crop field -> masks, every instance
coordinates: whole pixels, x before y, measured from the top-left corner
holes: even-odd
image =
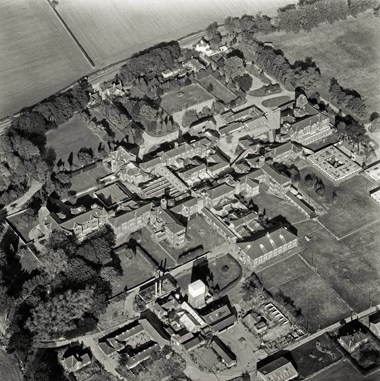
[[[46,0],[2,0],[0,4],[0,43],[2,51],[0,58],[0,118],[13,114],[26,106],[30,106],[69,85],[90,71],[91,67],[73,40],[50,8]]]
[[[369,195],[368,190],[371,185],[370,181],[363,176],[359,175],[341,184],[336,190],[337,197],[335,202],[331,205],[327,214],[319,218],[320,222],[338,237],[342,237],[353,232],[364,225],[369,224],[380,219],[380,205],[373,200]]]
[[[266,41],[272,41],[276,47],[282,49],[287,57],[291,62],[311,56],[321,70],[323,77],[322,89],[327,93],[330,78],[335,77],[343,87],[353,88],[362,95],[370,111],[380,111],[380,89],[377,82],[372,79],[380,77],[380,62],[378,48],[380,41],[379,19],[372,15],[362,14],[357,17],[331,24],[323,24],[308,33],[275,33],[264,37]],[[325,36],[329,36],[328,43]]]
[[[48,131],[46,135],[47,139],[47,146],[53,148],[56,153],[56,161],[62,160],[64,163],[72,153],[75,162],[76,156],[81,148],[92,148],[94,152],[96,152],[102,140],[91,132],[80,115],[77,114],[67,122],[61,125],[56,129]]]
[[[61,0],[56,8],[58,12],[97,66],[104,66],[126,58],[139,51],[165,40],[177,39],[204,28],[214,21],[222,21],[228,16],[240,16],[245,13],[252,14],[259,12],[274,14],[278,7],[291,3],[291,0],[257,0],[253,1],[245,0],[194,0],[190,2],[186,0],[144,0],[140,1],[130,0],[93,0],[90,7],[88,0]]]
[[[191,107],[196,106],[197,110],[201,105],[199,112],[205,105],[211,105],[213,98],[210,94],[199,85],[197,84],[192,84],[185,87],[180,90],[172,92],[165,94],[162,98],[161,106],[164,110],[170,114],[176,113],[188,108],[193,108]]]
[[[231,102],[232,100],[236,99],[236,95],[223,84],[213,76],[211,75],[210,75],[198,81],[203,85],[203,87],[207,89],[211,84],[212,88],[211,94],[216,98],[227,104]]]

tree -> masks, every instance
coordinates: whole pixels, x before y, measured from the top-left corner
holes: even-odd
[[[224,71],[228,77],[233,78],[237,76],[243,75],[245,70],[244,67],[244,61],[240,57],[234,56],[230,57],[225,60],[225,64],[223,68]]]
[[[241,76],[235,77],[234,80],[239,86],[243,91],[247,92],[250,90],[253,81],[251,76],[247,73],[246,73]]]
[[[182,120],[182,124],[184,127],[188,127],[199,119],[197,111],[194,109],[187,109],[183,115]]]
[[[64,272],[67,268],[68,264],[68,259],[67,255],[63,249],[49,250],[43,249],[40,254],[40,260],[43,262],[44,270],[48,276],[53,280],[60,272]]]
[[[94,297],[94,287],[85,287],[87,288],[76,291],[69,290],[57,295],[50,299],[39,304],[31,310],[31,316],[27,321],[25,326],[36,336],[40,339],[50,339],[59,337],[75,327],[75,321],[82,318],[84,314],[92,310]]]
[[[205,31],[206,32],[206,36],[207,40],[211,40],[216,34],[218,31],[218,23],[216,22],[214,22],[209,25],[208,26]]]

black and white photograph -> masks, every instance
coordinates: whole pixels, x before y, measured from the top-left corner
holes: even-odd
[[[380,0],[0,0],[0,381],[380,381]]]

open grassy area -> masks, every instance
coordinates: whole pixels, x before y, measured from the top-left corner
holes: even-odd
[[[337,361],[342,357],[336,346],[329,337],[325,334],[295,349],[291,353],[296,365],[297,370],[301,378],[305,378]]]
[[[3,54],[0,55],[0,119],[16,112],[26,106],[30,106],[69,85],[91,70],[90,66],[81,52],[52,11],[46,0],[3,0],[0,4],[0,41]]]
[[[298,33],[276,33],[262,38],[266,41],[272,41],[276,48],[282,49],[285,55],[291,62],[311,56],[321,70],[323,77],[322,89],[327,92],[330,78],[335,77],[343,87],[353,88],[360,93],[371,111],[380,111],[380,93],[378,83],[372,79],[380,77],[380,63],[377,46],[379,45],[380,35],[379,19],[369,14],[362,14],[357,17],[331,24],[322,24],[308,33],[304,32]]]
[[[305,324],[312,331],[328,326],[350,315],[351,311],[332,287],[329,286],[318,274],[309,272],[287,283],[280,286],[279,289],[287,296],[294,300],[295,305],[300,308],[304,318]],[[264,278],[264,286],[266,281]]]
[[[371,198],[368,192],[369,187],[373,184],[368,179],[363,176],[359,175],[341,184],[336,190],[337,197],[335,202],[331,204],[328,213],[319,218],[320,222],[336,235],[342,237],[362,227],[364,225],[380,219],[380,205]]]
[[[128,290],[136,286],[153,277],[155,268],[148,260],[144,258],[142,254],[138,252],[136,254],[133,258],[128,258],[125,251],[119,252],[119,257],[124,276],[119,284],[113,284],[113,294],[118,294],[126,289]]]
[[[340,295],[354,310],[358,312],[378,303],[380,303],[380,278],[379,280],[380,266],[379,252],[380,246],[380,239],[379,235],[380,223],[377,223],[364,229],[359,233],[349,237],[343,241],[349,251],[349,255],[342,260],[338,260],[320,269],[319,271],[321,275]]]
[[[309,266],[297,255],[292,255],[294,256],[288,258],[281,262],[276,263],[273,265],[261,271],[258,271],[257,274],[261,281],[265,283],[265,287],[269,290],[279,287],[284,284],[296,278],[309,273],[311,270]]]
[[[232,100],[236,99],[236,95],[223,84],[213,76],[212,75],[208,75],[208,76],[199,80],[199,81],[205,89],[208,89],[211,84],[212,88],[211,94],[216,98],[227,104],[231,102]]]
[[[280,215],[286,218],[290,223],[294,223],[300,221],[305,220],[306,216],[288,202],[282,199],[265,192],[261,192],[261,193],[253,198],[253,202],[259,207],[260,212],[265,209],[265,213],[268,218],[272,219]]]
[[[207,91],[197,84],[192,84],[177,91],[172,92],[165,94],[162,98],[161,106],[164,110],[170,114],[176,113],[188,108],[193,108],[191,107],[197,106],[197,110],[201,104],[201,108],[210,104],[211,105],[213,98]]]
[[[380,373],[379,371],[369,376],[365,377],[359,373],[359,372],[348,360],[344,360],[337,363],[333,366],[325,370],[310,378],[310,381],[378,381],[380,377]]]
[[[93,134],[87,126],[86,123],[79,114],[75,114],[67,123],[62,124],[56,129],[48,131],[46,135],[48,147],[51,147],[55,150],[57,162],[61,159],[64,163],[69,157],[72,153],[75,164],[77,159],[77,154],[81,148],[92,148],[94,152],[97,152],[99,145],[104,142],[97,136]]]

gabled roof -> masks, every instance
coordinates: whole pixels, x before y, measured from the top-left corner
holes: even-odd
[[[257,259],[270,252],[297,239],[297,236],[283,227],[281,227],[271,231],[265,232],[260,232],[251,237],[249,241],[239,242],[237,244],[241,250],[242,250],[252,259]]]
[[[180,233],[184,231],[186,229],[184,225],[180,223],[178,219],[168,210],[160,208],[158,210],[158,215],[163,221],[168,229],[174,233]]]
[[[290,178],[287,176],[279,172],[273,167],[265,163],[261,168],[263,172],[267,175],[272,179],[281,185],[283,185],[290,182]]]
[[[224,183],[219,185],[218,185],[215,187],[208,190],[207,193],[210,199],[212,200],[216,200],[225,195],[230,195],[230,194],[235,192],[235,188],[230,186],[226,183]]]
[[[152,207],[152,203],[148,203],[136,209],[116,216],[109,219],[109,223],[114,227],[118,227],[141,216],[142,216],[146,213],[149,213]]]
[[[294,367],[290,361],[283,357],[279,357],[279,358],[268,363],[262,366],[258,365],[258,372],[266,376],[270,375],[271,377],[270,379],[274,381],[290,380],[292,378],[297,377],[298,374]]]

